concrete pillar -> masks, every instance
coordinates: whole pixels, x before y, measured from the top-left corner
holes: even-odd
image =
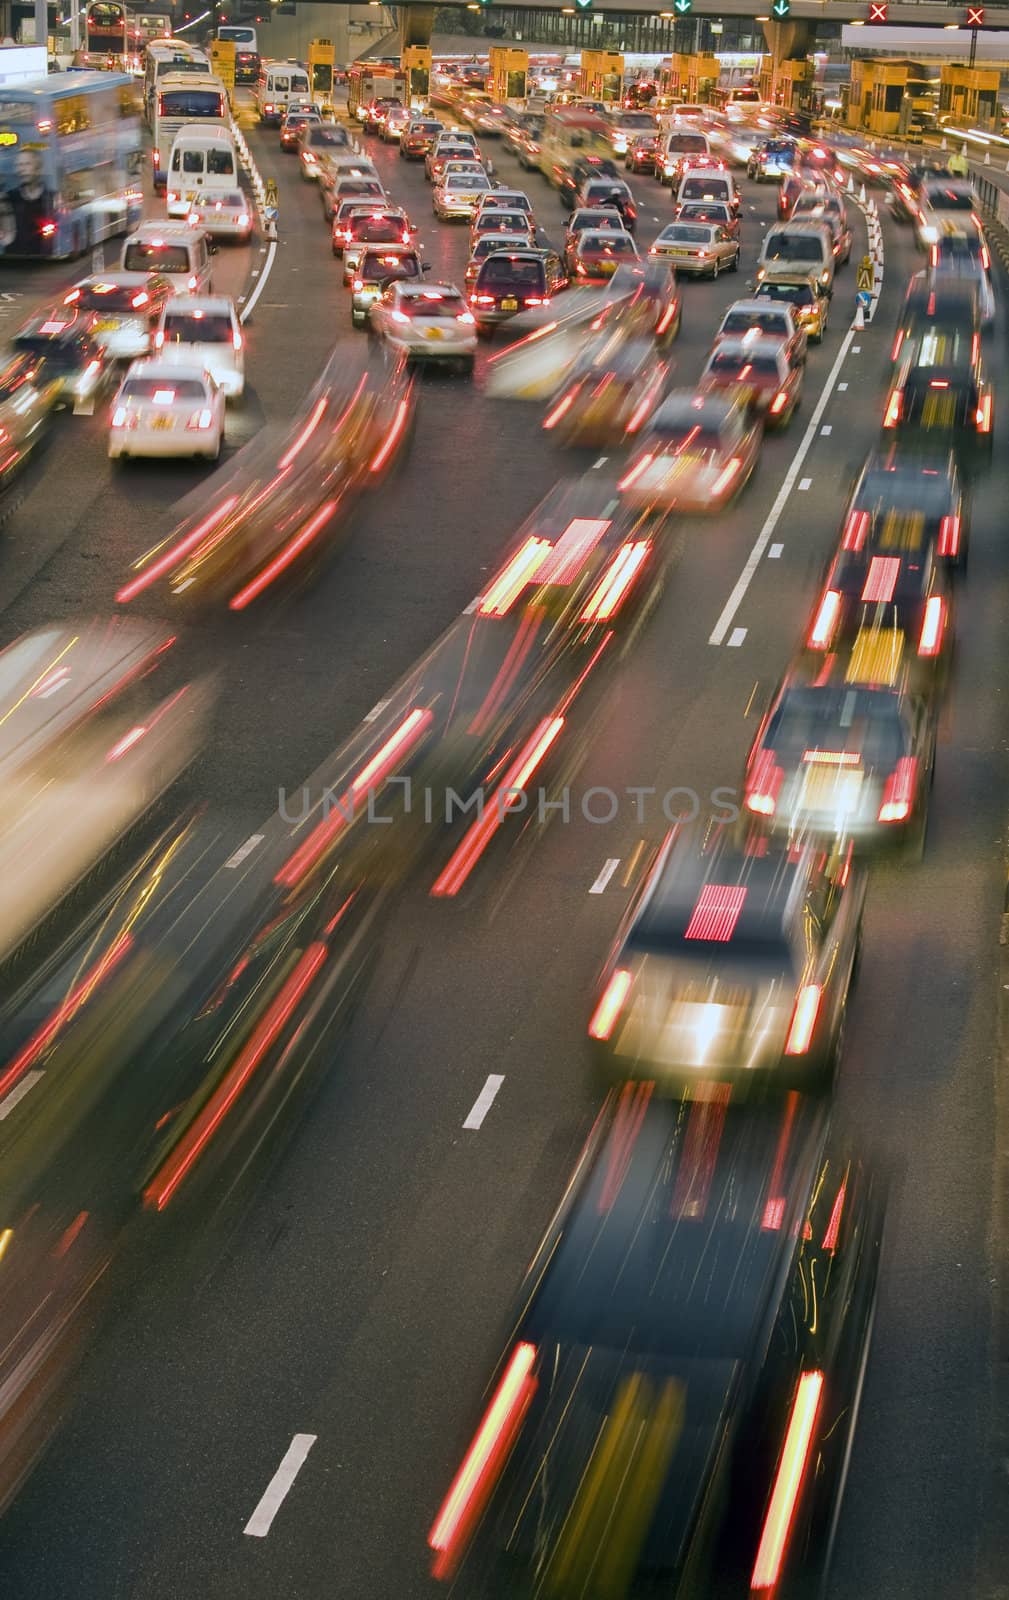
[[[398,6],[398,17],[401,49],[410,46],[429,46],[432,38],[436,9],[435,5],[411,4]]]
[[[48,0],[34,0],[35,30],[35,41],[36,45],[46,46],[48,37]]]
[[[813,48],[815,35],[815,20],[791,19],[784,22],[772,21],[761,24],[768,46],[768,50],[776,62],[788,59],[803,59],[810,54]]]

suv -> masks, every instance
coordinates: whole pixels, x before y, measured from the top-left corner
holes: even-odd
[[[835,267],[834,240],[830,228],[823,222],[789,222],[773,225],[766,233],[758,259],[758,282],[770,272],[800,272],[805,275],[815,273],[822,287],[829,290],[833,285]]]
[[[549,304],[547,268],[542,254],[532,249],[491,254],[481,265],[469,297],[479,333],[487,333],[497,324],[528,308]]]

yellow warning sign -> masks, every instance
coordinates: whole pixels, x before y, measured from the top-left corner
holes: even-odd
[[[857,272],[857,290],[863,292],[871,292],[874,286],[874,269],[871,256],[867,254],[862,257]]]

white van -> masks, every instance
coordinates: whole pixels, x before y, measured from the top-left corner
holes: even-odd
[[[263,64],[256,90],[257,109],[261,122],[268,125],[279,125],[290,102],[311,101],[311,91],[307,71],[296,61],[271,61]]]
[[[660,178],[664,185],[671,185],[681,162],[681,158],[685,156],[692,158],[710,157],[712,153],[708,136],[695,128],[673,127],[666,136]]]
[[[705,168],[695,169],[688,167],[680,182],[675,204],[674,215],[678,215],[680,208],[686,203],[697,201],[713,201],[725,203],[738,213],[740,200],[732,175],[726,172]]]
[[[185,75],[167,75],[160,80],[156,90],[152,135],[153,184],[156,191],[167,188],[169,159],[176,136],[185,124],[200,121],[205,128],[217,127],[230,130],[231,118],[227,92],[222,82],[214,76],[197,78]]]
[[[818,283],[825,291],[832,292],[835,268],[833,237],[829,227],[820,221],[787,221],[770,227],[765,235],[758,258],[757,281],[761,280],[769,273],[801,273],[807,277],[815,275]]]
[[[218,126],[207,127],[199,123],[186,123],[179,131],[173,144],[168,170],[167,209],[169,217],[187,217],[192,206],[213,193],[232,192],[240,187],[239,166],[236,150],[229,130]]]
[[[167,279],[176,294],[210,293],[212,287],[211,243],[206,233],[185,223],[148,221],[142,223],[124,242],[120,266],[124,272],[155,272]]]

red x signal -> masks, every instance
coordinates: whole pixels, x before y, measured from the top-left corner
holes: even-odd
[[[882,24],[887,22],[887,16],[888,6],[885,0],[870,0],[869,9],[869,15],[868,19],[870,23]]]
[[[984,24],[984,7],[967,5],[967,28],[981,28]]]

